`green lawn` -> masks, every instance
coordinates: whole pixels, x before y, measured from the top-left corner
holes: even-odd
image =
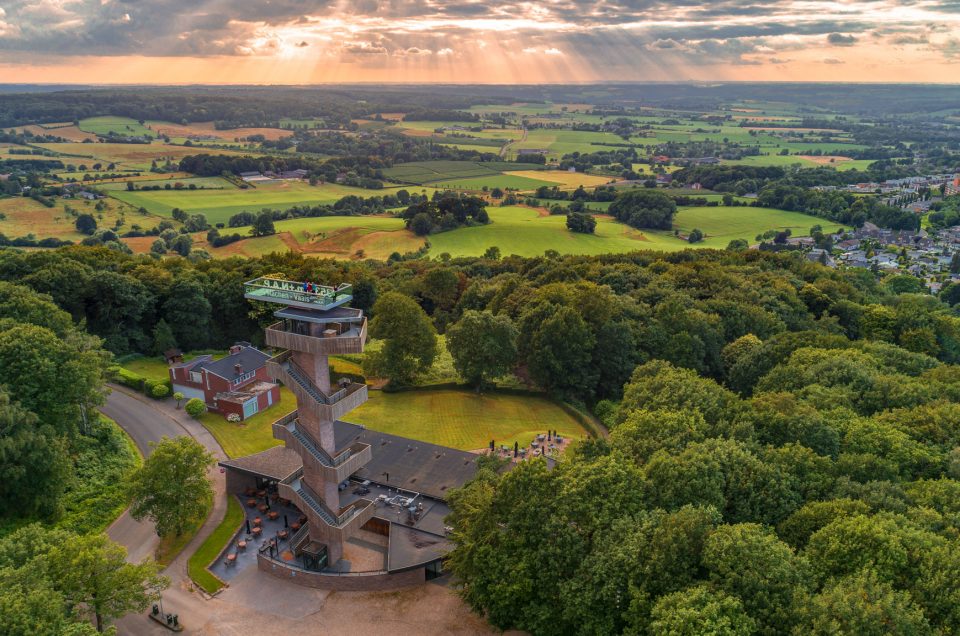
[[[365,426],[370,429],[464,450],[472,450],[486,447],[492,438],[497,444],[511,445],[516,441],[525,446],[538,434],[553,428],[568,437],[585,437],[587,433],[574,418],[556,403],[544,397],[493,392],[481,395],[466,389],[439,389],[388,393],[371,390],[368,402],[350,413],[346,419]]]
[[[239,423],[228,422],[221,414],[208,412],[201,416],[200,421],[216,439],[230,459],[257,453],[282,443],[273,438],[272,423],[296,408],[295,396],[285,387],[280,387],[280,401],[269,408]]]
[[[243,510],[235,496],[228,494],[227,509],[224,519],[188,560],[188,573],[193,581],[209,594],[213,594],[221,589],[224,584],[221,580],[210,572],[207,568],[232,538],[243,522],[244,518]]]

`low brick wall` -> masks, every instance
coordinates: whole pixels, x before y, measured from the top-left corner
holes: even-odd
[[[258,554],[258,569],[274,577],[291,581],[302,586],[339,591],[387,591],[425,583],[425,568],[419,568],[397,573],[382,573],[337,575],[312,572],[291,568]]]

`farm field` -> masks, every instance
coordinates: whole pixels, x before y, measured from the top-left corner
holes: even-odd
[[[512,446],[515,441],[522,446],[528,445],[536,435],[552,428],[565,437],[583,438],[588,435],[577,421],[556,403],[544,397],[493,392],[480,395],[469,389],[440,389],[385,393],[381,391],[369,391],[369,401],[351,413],[348,420],[374,430],[464,450],[477,450],[487,447],[491,439],[497,444]]]
[[[82,142],[85,140],[96,141],[96,135],[81,130],[76,126],[72,124],[46,124],[42,125],[29,125],[17,127],[16,130],[27,132],[37,135],[50,135],[57,136],[72,142]]]
[[[401,183],[421,185],[453,180],[463,180],[479,177],[488,177],[500,175],[505,171],[522,170],[531,170],[538,171],[545,168],[536,164],[529,164],[506,162],[433,161],[432,161],[402,163],[383,171],[386,178]]]
[[[145,122],[146,126],[157,135],[165,135],[172,138],[186,138],[194,136],[212,137],[226,141],[230,141],[255,135],[262,135],[267,139],[274,140],[291,135],[291,131],[275,128],[242,128],[217,130],[212,122],[198,122],[186,124],[177,124],[169,122],[152,120]]]
[[[155,133],[142,125],[136,120],[124,117],[108,116],[101,116],[80,120],[78,127],[81,131],[97,135],[104,136],[111,134],[122,136],[155,137]]]
[[[57,157],[65,163],[88,163],[94,161],[117,164],[119,169],[142,170],[150,168],[152,161],[157,160],[159,164],[168,160],[177,161],[186,156],[199,154],[197,148],[171,145],[156,142],[149,144],[89,143],[43,143],[38,146],[67,156]],[[247,154],[228,150],[222,150],[217,153],[234,155]]]
[[[519,149],[540,149],[547,150],[547,159],[559,159],[562,155],[575,152],[588,153],[613,149],[613,146],[606,146],[602,144],[622,144],[626,143],[622,138],[612,133],[600,132],[540,129],[529,130],[526,140],[513,143],[508,147],[508,153],[514,157]]]
[[[300,182],[268,183],[244,190],[239,188],[216,190],[187,190],[129,191],[123,189],[110,192],[111,196],[137,207],[143,207],[155,214],[169,217],[174,208],[179,208],[189,213],[202,213],[212,225],[221,222],[226,223],[230,216],[242,211],[258,211],[264,208],[285,209],[298,205],[332,203],[347,195],[355,195],[363,198],[386,194],[392,190],[370,190],[334,184],[313,186]]]
[[[828,158],[820,156],[788,155],[771,154],[771,155],[750,156],[735,160],[724,160],[723,163],[728,164],[762,166],[789,166],[798,164],[805,168],[813,168],[823,164],[841,171],[854,169],[865,170],[874,160],[855,160],[840,156],[835,156],[835,161],[831,163]]]
[[[575,189],[581,185],[586,188],[594,187],[607,184],[614,179],[607,177],[587,174],[579,172],[572,172],[556,170],[547,170],[533,171],[524,170],[520,171],[510,171],[503,173],[506,175],[523,177],[537,180],[550,182],[563,188],[568,188]]]

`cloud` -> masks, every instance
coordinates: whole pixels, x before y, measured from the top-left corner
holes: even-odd
[[[757,64],[818,67],[822,47],[855,47],[857,55],[844,56],[851,69],[862,67],[868,55],[879,57],[878,47],[902,47],[897,54],[916,63],[957,59],[955,36],[960,32],[960,0],[864,0],[854,3],[827,3],[820,0],[554,0],[539,2],[527,0],[293,0],[241,3],[219,0],[0,0],[0,63],[64,64],[67,58],[126,56],[189,58],[218,57],[323,56],[369,67],[410,69],[404,58],[421,58],[423,68],[452,68],[452,58],[478,72],[488,69],[492,78],[515,63],[496,63],[523,54],[539,60],[537,68],[579,69],[587,76],[633,79],[652,69],[674,79],[702,76],[699,70]]]
[[[851,35],[846,35],[834,32],[829,34],[827,37],[827,42],[834,46],[852,46],[857,42],[857,38]]]

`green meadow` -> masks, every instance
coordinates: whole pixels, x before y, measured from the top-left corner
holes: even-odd
[[[79,129],[85,132],[105,136],[111,134],[122,136],[156,137],[155,133],[147,128],[136,120],[124,117],[111,116],[90,117],[79,121]]]
[[[200,213],[205,215],[210,223],[227,222],[230,216],[243,211],[255,212],[264,208],[285,209],[298,205],[312,205],[332,203],[350,194],[365,198],[386,194],[396,189],[370,190],[335,184],[326,184],[315,186],[300,182],[262,183],[255,188],[241,189],[237,188],[225,189],[189,190],[128,191],[124,189],[111,191],[112,196],[133,206],[146,208],[149,212],[163,216],[170,216],[173,208],[179,208],[189,213]]]

